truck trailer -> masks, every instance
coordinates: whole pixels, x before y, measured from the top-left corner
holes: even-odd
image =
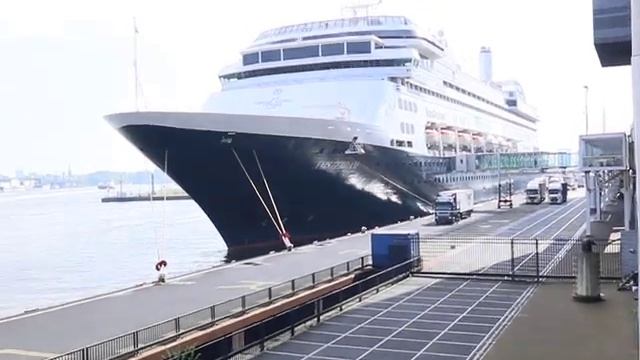
[[[474,194],[472,189],[459,189],[457,190],[449,190],[438,193],[435,203],[435,220],[436,224],[452,224],[464,218],[470,217],[473,211],[474,199]]]

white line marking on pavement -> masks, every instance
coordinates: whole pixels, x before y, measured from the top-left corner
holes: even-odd
[[[266,288],[271,285],[275,285],[275,282],[263,281],[257,281],[243,280],[238,282],[238,284],[234,285],[225,285],[216,287],[219,289],[248,289],[256,291]]]
[[[15,355],[33,357],[46,358],[50,358],[58,355],[59,354],[52,353],[40,352],[24,350],[16,349],[0,349],[0,355]]]

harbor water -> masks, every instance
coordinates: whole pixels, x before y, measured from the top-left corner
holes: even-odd
[[[154,281],[157,275],[154,266],[159,257],[169,262],[165,273],[170,277],[222,264],[226,253],[226,246],[210,221],[192,200],[157,202],[100,203],[100,199],[107,195],[106,191],[93,188],[78,188],[74,189],[24,191],[0,194],[0,285],[0,318],[36,308],[41,308],[143,283]]]

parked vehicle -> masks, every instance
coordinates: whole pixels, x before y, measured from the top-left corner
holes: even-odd
[[[578,182],[575,176],[571,175],[565,175],[563,179],[567,184],[568,190],[576,190],[578,187]]]
[[[568,184],[563,180],[558,181],[554,181],[549,184],[548,191],[549,202],[553,204],[559,204],[563,203],[567,201],[568,188]]]
[[[471,216],[473,210],[474,200],[474,194],[472,189],[459,189],[455,190],[443,191],[437,194],[435,205],[435,220],[436,224],[450,224]]]
[[[525,193],[526,193],[526,204],[539,204],[545,201],[547,193],[547,179],[540,177],[542,178],[537,178],[530,181],[527,185]]]

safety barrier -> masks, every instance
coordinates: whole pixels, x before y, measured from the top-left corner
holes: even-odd
[[[377,272],[346,286],[321,296],[309,302],[297,306],[253,324],[194,349],[189,349],[204,359],[230,359],[237,360],[246,359],[263,351],[270,340],[284,336],[294,336],[298,329],[304,330],[308,324],[321,322],[322,318],[343,310],[343,307],[351,303],[361,302],[365,298],[378,292],[384,287],[389,286],[408,277],[415,271],[420,268],[421,258],[416,258]],[[178,360],[181,356],[168,357],[167,360]]]
[[[172,341],[185,334],[192,331],[212,326],[223,320],[245,313],[249,310],[268,304],[280,299],[314,287],[319,284],[332,280],[337,277],[362,270],[371,264],[371,257],[367,255],[318,271],[232,299],[203,308],[106,340],[51,358],[49,360],[103,360],[130,357],[149,347]]]
[[[421,237],[421,252],[423,256],[423,267],[422,274],[438,275],[483,276],[495,276],[513,279],[539,281],[543,278],[559,278],[570,279],[576,276],[576,260],[580,250],[581,239],[570,238],[557,239],[530,239],[487,237]],[[618,280],[622,277],[621,268],[620,241],[596,240],[595,250],[600,254],[600,278]]]

